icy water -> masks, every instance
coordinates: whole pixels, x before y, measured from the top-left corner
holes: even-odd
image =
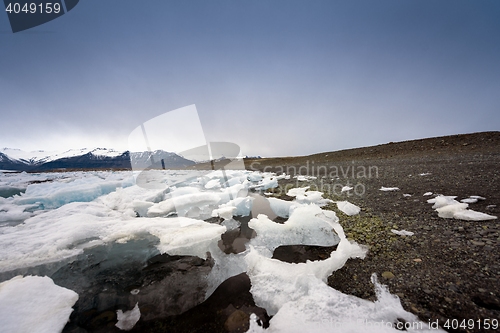
[[[288,201],[262,196],[264,190],[275,187],[287,176],[239,170],[207,173],[192,171],[158,171],[151,177],[140,176],[144,186],[137,186],[132,172],[77,172],[42,174],[0,174],[0,187],[22,189],[0,201],[0,321],[13,331],[34,324],[35,316],[50,312],[51,321],[35,324],[55,332],[83,329],[102,332],[123,328],[152,329],[153,325],[183,327],[185,332],[196,331],[188,323],[196,323],[200,328],[209,318],[199,313],[219,313],[205,329],[217,331],[222,327],[227,331],[246,329],[250,332],[330,332],[334,326],[342,332],[358,332],[369,327],[370,331],[393,332],[400,321],[419,323],[418,318],[403,310],[398,299],[372,278],[379,300],[372,302],[341,293],[325,285],[327,277],[351,258],[364,258],[367,248],[347,240],[335,212],[320,208],[329,202],[318,192],[305,188],[292,190],[287,194],[295,199]],[[320,256],[307,257],[317,248],[323,250]],[[419,330],[431,330],[424,325]]]

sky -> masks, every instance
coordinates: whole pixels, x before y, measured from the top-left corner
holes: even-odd
[[[27,150],[57,150],[88,147],[103,147],[127,150],[131,133],[144,123],[167,112],[195,104],[206,141],[232,142],[240,146],[243,155],[294,156],[436,136],[500,130],[500,1],[420,0],[356,0],[334,1],[258,0],[246,1],[192,0],[172,1],[83,0],[67,14],[37,27],[13,34],[6,13],[0,13],[0,146]],[[192,131],[186,128],[186,141]]]

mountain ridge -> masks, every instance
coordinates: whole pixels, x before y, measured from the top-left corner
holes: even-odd
[[[2,148],[0,151],[0,170],[6,170],[36,172],[70,169],[81,169],[85,170],[98,169],[142,169],[150,167],[156,161],[163,161],[165,168],[181,168],[190,166],[196,164],[195,162],[184,158],[176,154],[159,150],[152,152],[141,152],[119,151],[113,149],[101,148],[92,148],[72,149],[61,152],[50,152],[41,150],[30,152],[26,152],[19,149],[7,148]]]

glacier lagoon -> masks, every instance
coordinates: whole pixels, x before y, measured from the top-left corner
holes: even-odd
[[[116,321],[116,328],[131,329],[139,319],[144,322],[184,313],[208,299],[223,282],[246,273],[251,285],[250,292],[258,309],[250,316],[249,332],[328,332],[334,329],[343,332],[357,332],[364,330],[387,332],[395,331],[402,322],[417,323],[407,330],[436,331],[402,308],[398,298],[390,293],[372,277],[378,300],[373,302],[338,292],[325,284],[327,277],[351,258],[363,258],[368,248],[347,239],[335,213],[322,207],[329,202],[321,193],[304,187],[291,189],[288,194],[293,200],[289,201],[261,196],[264,190],[278,186],[280,180],[289,176],[239,170],[207,173],[181,170],[152,170],[155,185],[147,188],[136,185],[137,174],[130,172],[71,172],[31,174],[23,173],[0,173],[0,187],[11,187],[25,191],[0,199],[0,244],[4,250],[0,255],[0,320],[14,327],[30,327],[43,306],[29,306],[21,296],[18,301],[12,295],[21,295],[24,289],[17,286],[20,280],[28,279],[27,284],[32,286],[31,298],[40,297],[37,304],[48,304],[47,293],[36,293],[43,285],[28,281],[36,276],[51,279],[57,288],[52,295],[65,295],[72,291],[78,293],[78,300],[71,298],[55,312],[61,328],[71,316],[71,326],[100,330],[98,317]],[[272,257],[276,249],[294,244],[335,248],[328,258],[292,264]],[[346,202],[338,204],[352,215],[360,211]],[[12,303],[23,309],[25,315],[13,313]],[[258,324],[268,320],[265,315],[272,316],[266,328]],[[53,333],[61,330],[51,326]]]

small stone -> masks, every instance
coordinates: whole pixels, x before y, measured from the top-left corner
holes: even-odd
[[[481,241],[471,240],[471,244],[477,246],[484,246],[485,244],[485,243]]]
[[[462,227],[458,227],[458,231],[460,232],[464,232],[464,228]]]
[[[478,288],[478,292],[482,293],[486,292],[486,290],[482,288]]]
[[[422,259],[418,258],[413,259],[414,262],[422,262]]]
[[[186,263],[179,263],[177,266],[178,270],[183,271],[185,271],[189,269],[190,267],[191,266]]]
[[[236,310],[229,316],[224,325],[227,331],[234,331],[240,328],[244,330],[246,325],[248,325],[249,319],[249,315],[246,313],[240,310]]]
[[[392,279],[396,276],[391,272],[389,271],[385,271],[382,273],[382,277],[386,278],[387,279]]]
[[[449,303],[452,303],[452,300],[450,298],[446,297],[445,296],[444,300]]]

